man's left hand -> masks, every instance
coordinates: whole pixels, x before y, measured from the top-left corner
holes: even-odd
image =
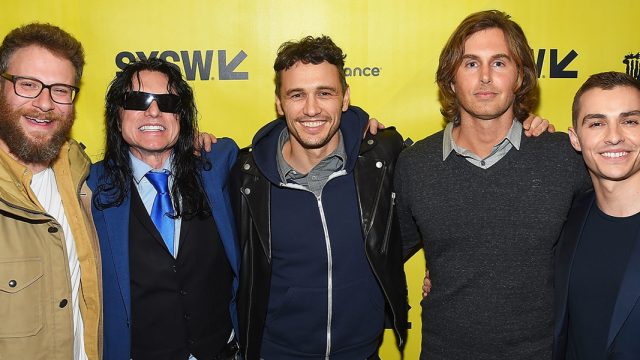
[[[207,152],[211,151],[212,144],[217,143],[217,138],[212,134],[204,132],[200,132],[196,138],[196,141],[194,145],[196,155],[199,155],[201,150],[203,150]]]
[[[374,118],[370,118],[368,124],[368,126],[363,135],[363,139],[367,134],[367,131],[371,133],[372,135],[376,135],[379,128],[380,129],[384,129],[385,125],[379,122],[378,121],[378,120]]]

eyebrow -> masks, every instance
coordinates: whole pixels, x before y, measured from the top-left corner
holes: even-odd
[[[499,54],[492,55],[491,58],[492,60],[499,59],[507,59],[511,60],[511,56],[508,55],[503,53],[499,53]],[[466,59],[479,60],[480,58],[479,56],[472,54],[464,54],[462,57],[462,59]]]
[[[584,116],[582,120],[582,124],[584,124],[587,120],[596,119],[606,119],[606,117],[604,114],[596,113],[594,114],[588,114]],[[634,110],[632,111],[624,112],[620,113],[619,117],[622,118],[630,117],[635,116],[640,116],[640,110]]]
[[[336,92],[338,91],[337,88],[330,86],[319,86],[315,88],[312,90],[317,91],[322,90]],[[306,90],[302,88],[294,88],[289,90],[285,93],[285,95],[289,95],[293,93],[299,92],[303,92]]]
[[[620,117],[627,117],[636,116],[640,116],[640,110],[631,110],[633,111],[625,112],[620,113]]]
[[[320,86],[315,89],[317,90],[326,90],[334,92],[336,92],[338,91],[337,88],[330,86]]]
[[[606,117],[604,114],[596,113],[594,114],[588,114],[583,117],[582,122],[583,126],[587,120],[596,119],[606,119]]]

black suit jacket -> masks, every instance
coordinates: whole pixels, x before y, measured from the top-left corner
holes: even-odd
[[[569,282],[575,251],[579,245],[579,241],[589,212],[595,200],[595,194],[592,190],[575,199],[557,245],[555,256],[555,308],[554,331],[553,360],[567,359],[568,310],[567,305]],[[637,241],[630,256],[615,303],[609,327],[607,343],[607,360],[640,359],[640,241]],[[584,296],[591,296],[591,294],[584,294]]]

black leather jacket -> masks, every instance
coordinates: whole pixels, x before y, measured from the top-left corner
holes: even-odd
[[[399,347],[403,346],[406,339],[407,317],[408,306],[407,302],[406,281],[403,269],[402,246],[394,206],[393,173],[396,160],[403,147],[402,137],[392,128],[379,131],[375,137],[370,134],[362,141],[354,172],[367,257],[386,299],[387,323],[393,326]],[[241,351],[245,360],[259,359],[263,331],[268,305],[271,274],[270,203],[270,188],[272,184],[261,174],[256,166],[250,149],[242,149],[231,175],[230,190],[241,250],[240,284],[238,298],[239,335]]]

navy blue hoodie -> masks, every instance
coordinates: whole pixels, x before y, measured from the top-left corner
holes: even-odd
[[[287,126],[283,118],[272,122],[257,132],[253,142],[253,154],[257,167],[271,183],[271,210],[272,274],[268,309],[261,347],[261,357],[267,360],[308,359],[325,359],[343,360],[365,359],[376,351],[383,330],[384,316],[384,299],[366,256],[359,208],[353,172],[358,157],[361,139],[369,116],[358,107],[351,107],[342,114],[340,127],[347,156],[344,170],[333,175],[325,186],[319,199],[310,191],[287,187],[281,182],[276,159],[279,134]]]

